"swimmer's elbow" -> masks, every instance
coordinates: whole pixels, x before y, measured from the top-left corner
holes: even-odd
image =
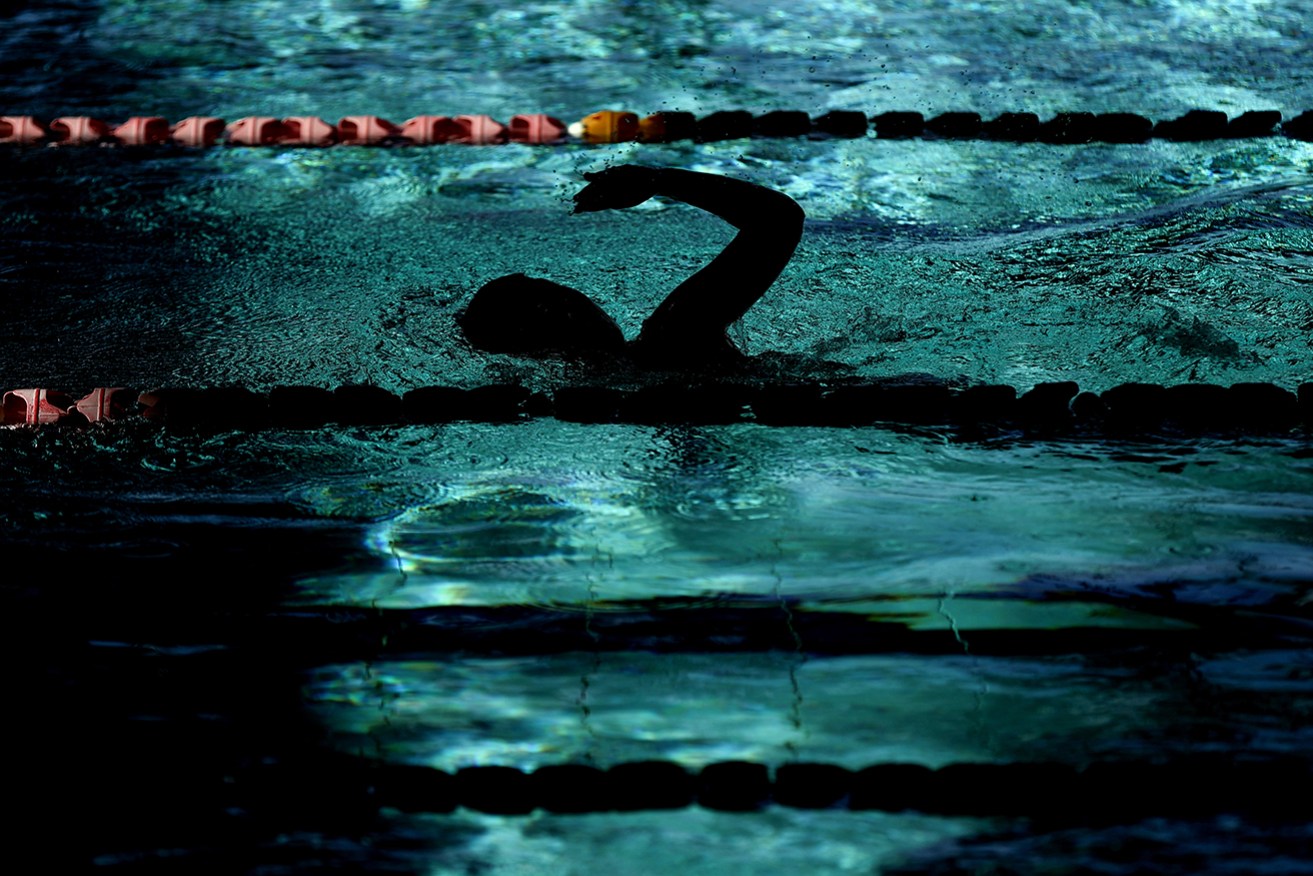
[[[780,192],[774,191],[775,199],[777,206],[777,221],[780,232],[795,241],[801,237],[806,217],[805,212],[799,203],[791,197]]]
[[[761,197],[752,202],[750,216],[745,216],[743,221],[737,224],[744,236],[743,241],[752,240],[755,247],[787,256],[791,255],[801,238],[806,217],[803,208],[792,198],[780,192],[760,188]]]
[[[805,218],[805,212],[799,203],[788,195],[776,190],[768,190],[771,201],[771,212],[774,220],[790,228],[801,228]]]

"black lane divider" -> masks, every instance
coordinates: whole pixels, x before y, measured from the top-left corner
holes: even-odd
[[[751,813],[773,805],[802,809],[846,809],[854,811],[916,812],[948,816],[1025,816],[1053,822],[1127,822],[1150,816],[1213,816],[1227,812],[1301,822],[1313,814],[1313,798],[1301,792],[1310,779],[1310,763],[1298,757],[1248,757],[1222,754],[1178,757],[1166,762],[1130,761],[1097,762],[1081,769],[1059,763],[954,763],[935,769],[912,763],[882,763],[855,770],[828,763],[798,762],[775,766],[749,761],[722,761],[691,770],[674,761],[652,760],[621,763],[605,769],[579,763],[542,766],[528,772],[509,766],[470,766],[450,772],[428,767],[334,758],[284,761],[235,776],[228,790],[234,807],[252,812],[304,808],[365,811],[386,807],[405,812],[451,813],[458,808],[494,815],[525,816],[537,810],[560,815],[681,809],[695,805],[719,811]]]
[[[1193,110],[1179,117],[1155,122],[1147,117],[1132,113],[1061,112],[1044,121],[1034,112],[1007,112],[986,121],[979,113],[960,111],[944,113],[927,119],[917,112],[890,112],[871,117],[877,138],[892,139],[921,137],[939,139],[980,139],[1013,142],[1038,142],[1059,145],[1087,144],[1097,142],[1119,144],[1142,143],[1152,139],[1179,141],[1203,141],[1271,136],[1278,131],[1293,139],[1313,140],[1313,111],[1305,112],[1282,124],[1282,113],[1274,110],[1245,112],[1233,118],[1220,111]]]
[[[122,388],[98,389],[80,402],[52,390],[14,390],[4,394],[3,424],[85,425],[89,422],[142,419],[178,428],[210,430],[450,423],[456,421],[513,422],[535,417],[552,417],[567,422],[660,425],[711,425],[753,422],[765,425],[854,427],[881,424],[987,430],[1016,429],[1084,435],[1270,434],[1313,429],[1313,383],[1302,383],[1295,392],[1269,383],[1159,385],[1143,383],[1122,384],[1099,393],[1083,392],[1075,382],[1042,383],[1019,395],[1011,385],[982,385],[960,388],[934,383],[762,384],[676,381],[632,389],[598,386],[568,387],[547,395],[513,384],[495,384],[472,389],[439,386],[418,388],[401,395],[370,385],[341,386],[335,390],[310,386],[279,386],[264,394],[238,387],[205,389],[167,388],[140,393]]]

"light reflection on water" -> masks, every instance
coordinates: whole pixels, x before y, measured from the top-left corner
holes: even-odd
[[[1033,442],[1017,437],[969,443],[945,434],[878,429],[771,428],[751,424],[698,428],[586,425],[541,419],[512,425],[473,424],[186,435],[148,425],[79,431],[5,430],[0,448],[12,473],[2,513],[14,544],[75,543],[103,551],[126,542],[177,553],[220,532],[196,527],[206,521],[258,530],[274,526],[312,570],[290,584],[292,601],[401,607],[519,604],[596,609],[610,602],[731,595],[835,606],[892,598],[1041,593],[1082,587],[1126,595],[1164,587],[1185,601],[1254,605],[1300,597],[1313,574],[1313,468],[1303,439],[1161,441],[1143,444],[1070,439]],[[312,544],[328,531],[356,534],[357,556],[316,555]]]
[[[373,491],[367,544],[379,558],[379,569],[302,582],[308,598],[396,607],[516,604],[579,606],[615,601],[728,594],[787,597],[820,603],[876,597],[993,592],[1045,577],[1123,589],[1169,579],[1227,582],[1238,594],[1313,578],[1313,470],[1292,442],[1241,447],[1227,442],[1132,447],[1091,443],[982,445],[876,430],[776,429],[748,426],[677,430],[533,422],[511,428],[453,427],[432,452],[449,460],[453,446],[483,463],[438,467],[416,455],[412,472],[391,472],[389,478],[414,481],[406,492]],[[312,509],[345,488],[337,478],[330,489],[311,487],[300,499]]]
[[[808,660],[798,654],[653,654],[637,652],[578,653],[522,658],[459,657],[321,666],[306,680],[305,697],[333,734],[333,746],[451,770],[470,764],[507,764],[526,769],[561,762],[615,763],[653,758],[674,760],[695,767],[722,760],[834,762],[856,769],[880,762],[914,762],[936,767],[955,762],[1057,761],[1080,766],[1103,758],[1151,758],[1245,747],[1248,754],[1298,754],[1313,741],[1313,732],[1304,720],[1313,691],[1313,664],[1304,652],[1278,650],[1185,661],[1102,660],[1079,656],[1028,658],[881,655]]]
[[[648,758],[672,759],[693,768],[718,760],[821,761],[860,767],[873,763],[1054,760],[1080,765],[1102,759],[1245,750],[1249,755],[1300,753],[1308,748],[1312,668],[1303,649],[1240,651],[1215,655],[1132,649],[1112,655],[974,656],[978,631],[1110,627],[1135,634],[1192,627],[1189,607],[1269,613],[1300,623],[1292,605],[1313,578],[1313,471],[1301,441],[1195,441],[1186,445],[1009,441],[973,443],[872,429],[769,429],[755,426],[679,429],[532,422],[511,427],[455,425],[416,441],[419,430],[400,430],[418,483],[407,501],[383,491],[367,536],[382,569],[301,580],[304,598],[386,608],[520,604],[576,613],[582,630],[596,613],[654,597],[695,597],[665,613],[715,611],[713,596],[729,592],[775,602],[781,627],[793,611],[854,613],[959,635],[961,654],[812,656],[804,636],[793,650],[705,654],[604,648],[528,656],[428,655],[321,665],[307,673],[302,695],[337,750],[450,769],[476,764],[535,766],[565,762],[609,764]],[[534,844],[517,830],[499,840],[503,849]],[[300,501],[325,495],[312,483]]]

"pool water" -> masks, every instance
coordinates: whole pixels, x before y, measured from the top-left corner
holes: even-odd
[[[844,765],[1054,762],[1077,767],[1122,760],[1307,758],[1313,695],[1308,596],[1313,576],[1313,456],[1306,433],[1110,438],[936,429],[584,424],[541,418],[521,422],[196,432],[136,421],[85,429],[0,429],[3,629],[12,660],[11,747],[28,813],[18,825],[47,857],[85,856],[106,871],[505,873],[640,873],[1275,872],[1313,871],[1313,839],[1302,816],[1253,818],[1242,810],[1064,824],[1039,818],[768,808],[744,815],[702,808],[586,815],[354,812],[254,801],[240,789],[249,771],[351,760],[443,768],[672,761],[693,770],[724,760]],[[780,380],[823,382],[915,374],[967,384],[1075,381],[1095,393],[1124,382],[1270,382],[1291,390],[1313,379],[1313,143],[1283,138],[1072,146],[943,140],[750,140],[662,145],[170,150],[6,148],[0,156],[0,374],[6,387],[376,385],[392,390],[512,382],[549,392],[599,375],[469,350],[453,321],[480,283],[519,270],[587,290],[631,336],[662,295],[731,239],[720,221],[675,203],[574,218],[568,205],[585,172],[627,161],[729,174],[789,192],[809,214],[803,244],[782,278],[733,332]],[[880,4],[838,0],[784,12],[754,0],[643,3],[67,2],[2,12],[0,109],[9,114],[102,116],[384,115],[548,112],[569,122],[597,109],[952,111],[1129,111],[1166,119],[1194,108],[1281,110],[1288,118],[1313,107],[1310,33],[1299,3]]]

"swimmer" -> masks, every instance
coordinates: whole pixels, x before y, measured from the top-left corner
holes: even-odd
[[[737,236],[707,265],[675,288],[644,322],[637,339],[627,342],[615,320],[580,291],[550,281],[516,274],[494,279],[478,290],[458,322],[471,346],[487,351],[529,356],[592,360],[628,359],[641,366],[676,369],[700,366],[730,366],[742,363],[747,358],[730,340],[726,331],[766,292],[788,263],[801,237],[805,213],[794,200],[781,192],[722,176],[685,170],[624,165],[584,175],[589,184],[575,195],[573,213],[629,208],[658,195],[705,209],[739,229]]]

